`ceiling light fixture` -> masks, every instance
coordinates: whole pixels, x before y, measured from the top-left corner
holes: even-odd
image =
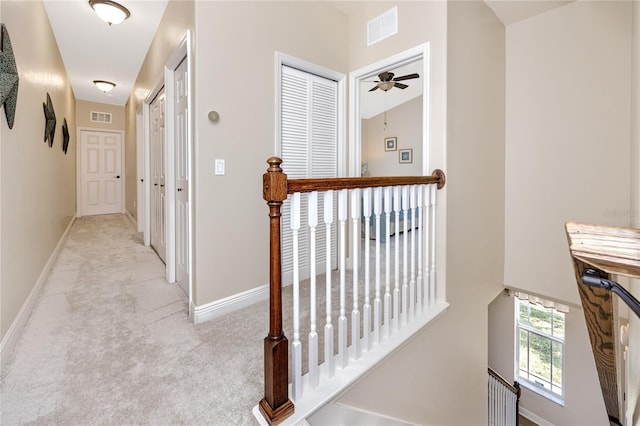
[[[130,11],[125,7],[114,1],[108,0],[89,0],[90,5],[98,16],[101,19],[110,25],[114,24],[118,24],[122,22],[130,16]]]
[[[106,93],[107,92],[111,91],[112,89],[116,87],[116,84],[112,82],[101,80],[94,80],[93,82],[99,90],[100,90]]]
[[[393,88],[395,83],[394,81],[382,81],[377,84],[377,87],[381,89],[386,92],[387,91]]]

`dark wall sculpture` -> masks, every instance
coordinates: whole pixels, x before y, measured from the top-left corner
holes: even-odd
[[[43,103],[43,107],[45,118],[45,123],[44,142],[49,142],[49,147],[53,147],[55,133],[56,121],[55,113],[51,99],[49,93],[47,93],[47,103]]]
[[[67,152],[69,143],[69,138],[70,140],[67,122],[65,117],[62,127],[63,139],[62,149],[66,156]]]
[[[13,128],[16,110],[19,77],[11,43],[6,27],[2,22],[0,36],[0,107],[4,104],[5,114],[9,129]]]

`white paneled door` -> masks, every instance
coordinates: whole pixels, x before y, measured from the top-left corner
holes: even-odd
[[[81,130],[81,209],[82,215],[96,215],[118,213],[122,213],[122,199],[124,179],[122,173],[122,134],[109,132]]]
[[[163,88],[150,105],[150,156],[151,198],[150,203],[151,211],[150,226],[151,236],[150,243],[161,259],[166,263],[166,211],[165,170],[165,93]]]
[[[187,70],[187,62],[186,57],[174,72],[174,87],[175,143],[176,215],[176,236],[175,240],[176,248],[176,280],[185,293],[189,294],[189,202],[189,128]]]

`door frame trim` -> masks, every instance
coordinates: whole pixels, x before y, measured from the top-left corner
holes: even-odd
[[[194,64],[193,51],[193,39],[191,30],[187,30],[183,38],[164,66],[164,74],[166,101],[165,115],[166,119],[166,150],[167,168],[166,183],[168,190],[166,218],[168,223],[167,236],[167,280],[172,283],[177,281],[176,264],[177,259],[176,250],[176,190],[175,155],[175,114],[174,110],[175,100],[174,86],[175,82],[175,71],[183,61],[187,61],[187,92],[188,96],[187,123],[187,155],[188,181],[187,196],[189,201],[187,214],[188,220],[187,243],[188,247],[187,266],[188,280],[189,316],[193,319],[193,261],[194,255],[193,232],[193,213],[194,185],[193,170],[194,134],[193,113],[194,109],[193,76]]]
[[[360,176],[361,172],[362,142],[360,111],[360,82],[365,79],[378,76],[377,74],[387,69],[403,65],[422,59],[423,63],[423,77],[421,82],[423,86],[422,102],[423,114],[422,147],[423,145],[422,171],[425,176],[431,173],[431,156],[430,123],[431,113],[430,109],[431,95],[431,86],[430,71],[431,67],[430,48],[431,43],[427,42],[380,60],[351,72],[349,78],[350,100],[357,100],[350,103],[349,114],[349,130],[350,134],[349,141],[349,176]]]
[[[124,172],[125,164],[125,134],[124,130],[115,130],[98,128],[84,127],[77,127],[76,130],[77,130],[76,134],[79,136],[77,140],[76,159],[76,217],[80,217],[84,216],[82,193],[82,169],[83,165],[82,160],[82,132],[114,133],[120,135],[121,166],[121,175],[122,179],[120,179],[121,193],[121,213],[126,214],[126,175]]]
[[[150,112],[150,105],[161,90],[165,88],[165,174],[166,218],[165,222],[166,250],[166,267],[165,276],[168,283],[176,283],[175,202],[175,147],[174,134],[175,126],[173,113],[174,97],[173,89],[174,79],[174,72],[186,56],[187,63],[189,103],[188,118],[188,143],[190,150],[188,158],[189,176],[188,196],[189,200],[189,225],[188,238],[189,252],[188,267],[189,281],[188,285],[189,311],[190,318],[193,318],[193,310],[194,306],[193,297],[193,262],[194,254],[193,221],[193,201],[194,197],[193,160],[194,151],[193,112],[194,105],[193,78],[194,61],[193,56],[193,39],[191,30],[187,30],[182,40],[165,64],[161,81],[157,84],[144,101],[143,108],[145,163],[145,220],[144,239],[145,245],[150,245],[150,218],[151,214],[150,197],[150,160],[149,156],[150,132],[149,124]]]

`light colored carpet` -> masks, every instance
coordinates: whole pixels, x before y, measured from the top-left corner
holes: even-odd
[[[141,237],[124,215],[106,215],[77,219],[44,287],[13,356],[2,373],[1,402],[1,424],[112,425],[257,425],[250,411],[263,396],[263,340],[268,330],[268,305],[265,301],[202,324],[194,325],[188,319],[187,298],[178,286],[167,284],[164,278],[164,265],[151,248],[142,246]],[[319,358],[323,362],[324,292],[324,275],[318,275],[318,314]],[[283,291],[285,333],[292,342],[291,286]],[[338,338],[339,276],[337,271],[333,275],[333,317],[335,346]],[[348,270],[346,299],[349,339],[351,333],[352,275]],[[308,319],[301,321],[301,339],[303,343],[303,373],[308,370],[306,345],[309,326]],[[301,285],[301,312],[309,312],[308,281]],[[363,275],[360,271],[360,307],[364,298]],[[393,251],[394,237],[388,243]]]
[[[164,278],[164,265],[150,248],[144,247],[128,219],[121,215],[78,218],[45,286],[13,355],[2,374],[2,425],[38,424],[77,425],[111,424],[116,425],[150,424],[221,425],[255,425],[251,410],[262,396],[262,341],[267,331],[267,311],[253,308],[251,314],[242,310],[210,322],[193,326],[187,319],[187,298],[177,286],[167,284]]]

